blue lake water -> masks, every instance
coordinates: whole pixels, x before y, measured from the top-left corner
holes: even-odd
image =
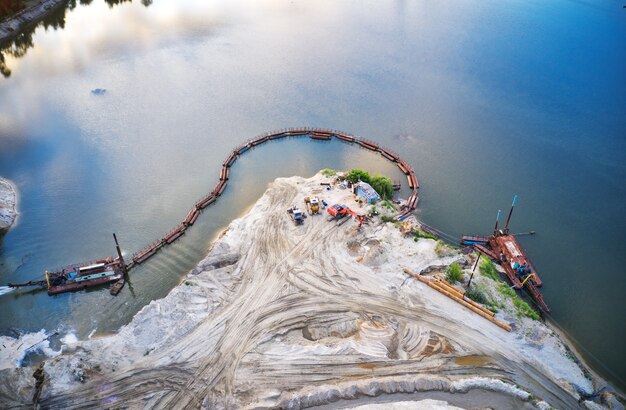
[[[99,0],[56,16],[64,28],[36,29],[23,57],[3,56],[12,75],[0,80],[0,174],[15,181],[20,191],[19,223],[0,240],[0,283],[38,279],[46,269],[115,253],[111,233],[116,231],[126,253],[137,251],[181,221],[192,204],[215,186],[221,163],[234,145],[261,132],[291,126],[313,126],[339,129],[373,139],[397,151],[414,166],[421,183],[418,218],[453,235],[490,232],[498,208],[506,212],[514,193],[520,196],[512,221],[512,231],[536,230],[539,234],[522,239],[544,281],[543,294],[553,313],[550,319],[570,335],[594,368],[623,389],[626,378],[625,326],[626,258],[624,205],[626,201],[626,16],[620,2],[534,1],[261,1],[169,2],[157,0],[147,7],[136,1],[111,7]],[[132,272],[131,284],[115,299],[104,289],[49,297],[43,292],[16,291],[0,297],[0,333],[46,330],[72,332],[83,338],[93,331],[114,332],[151,300],[165,296],[206,253],[212,241],[231,220],[243,214],[277,176],[310,175],[325,167],[344,169],[357,166],[401,180],[403,175],[381,157],[345,144],[289,140],[271,143],[250,151],[237,162],[224,196],[198,219],[181,240]],[[95,88],[107,89],[101,96],[90,92]]]

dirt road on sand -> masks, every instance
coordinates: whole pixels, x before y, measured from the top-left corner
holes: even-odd
[[[403,238],[395,226],[377,221],[358,230],[354,220],[340,226],[326,220],[326,214],[309,216],[301,226],[294,226],[285,209],[294,204],[302,206],[302,198],[316,191],[330,202],[354,203],[348,190],[320,191],[320,176],[310,179],[296,177],[276,180],[248,214],[233,223],[187,280],[162,300],[152,302],[117,334],[83,342],[73,351],[46,362],[39,401],[43,408],[123,407],[128,408],[244,408],[277,407],[301,408],[354,399],[403,393],[461,403],[470,391],[473,405],[497,403],[500,408],[530,408],[547,403],[560,408],[578,408],[578,391],[589,391],[593,388],[578,367],[549,343],[538,346],[528,342],[518,331],[508,333],[402,273],[403,265],[419,271],[430,266],[447,264],[464,257],[454,250],[438,256],[435,240]],[[29,404],[34,388],[25,376],[19,377],[7,370],[0,374],[5,381],[0,386],[0,404],[3,408]]]

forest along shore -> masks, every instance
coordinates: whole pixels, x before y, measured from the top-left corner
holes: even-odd
[[[497,308],[496,318],[512,327],[510,333],[402,271],[406,267],[429,278],[444,273],[453,262],[463,267],[461,282],[467,282],[473,258],[432,238],[403,235],[401,224],[390,220],[396,212],[379,203],[375,209],[381,214],[359,228],[357,220],[328,221],[328,212],[307,216],[302,224],[295,224],[286,211],[294,204],[305,210],[303,198],[314,194],[330,204],[345,204],[361,215],[372,210],[370,205],[359,205],[350,191],[335,185],[329,191],[322,183],[332,183],[333,178],[319,174],[311,178],[292,177],[276,179],[245,217],[233,221],[204,258],[169,295],[146,306],[116,334],[67,344],[60,355],[44,362],[39,368],[3,368],[0,372],[0,408],[38,403],[47,408],[103,407],[214,408],[302,408],[340,401],[363,405],[364,399],[379,396],[376,400],[396,401],[436,399],[443,405],[495,406],[499,408],[600,408],[618,403],[611,393],[594,394],[606,385],[575,356],[564,339],[544,323],[520,312],[506,286],[491,274],[478,273],[473,282]],[[0,356],[13,364],[19,360],[11,350],[3,349]],[[0,337],[0,347],[16,344],[7,337]]]
[[[17,215],[16,207],[17,205],[17,191],[14,184],[8,180],[0,177],[0,235],[6,232],[15,222]]]

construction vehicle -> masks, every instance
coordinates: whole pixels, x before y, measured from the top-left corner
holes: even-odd
[[[341,219],[347,215],[346,211],[345,210],[349,208],[345,205],[335,204],[327,207],[327,211],[331,216],[328,220],[328,221],[337,220]]]
[[[298,208],[294,205],[294,206],[288,209],[287,212],[290,216],[293,222],[297,225],[303,224],[304,220],[304,213]]]
[[[343,204],[335,204],[327,208],[327,212],[332,216],[327,220],[331,221],[336,220],[340,221],[336,224],[341,225],[348,219],[341,221],[345,216],[351,216],[355,218],[359,223],[358,227],[360,228],[363,224],[363,223],[368,221],[368,218],[364,215],[360,215]]]
[[[307,209],[309,215],[319,214],[320,208],[320,202],[318,197],[314,196],[315,197],[305,197],[304,200],[305,205]]]

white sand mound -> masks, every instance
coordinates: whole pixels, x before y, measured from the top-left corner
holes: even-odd
[[[152,301],[115,335],[77,342],[69,339],[74,350],[46,362],[39,403],[46,408],[103,407],[198,408],[299,408],[390,394],[446,394],[457,398],[477,392],[508,398],[506,406],[528,408],[541,399],[558,408],[578,408],[579,392],[593,392],[593,384],[563,351],[560,339],[543,324],[502,311],[497,316],[513,325],[515,330],[509,333],[402,272],[405,265],[416,271],[440,268],[465,258],[457,249],[443,247],[434,240],[403,237],[397,226],[377,220],[359,230],[353,220],[340,225],[327,221],[328,214],[308,216],[303,225],[295,226],[285,211],[294,203],[300,205],[305,196],[318,195],[330,203],[345,203],[357,212],[366,213],[347,189],[322,190],[319,182],[330,181],[319,175],[309,179],[298,177],[276,179],[245,217],[233,221],[224,235],[215,244],[207,257],[164,299]],[[25,389],[23,375],[3,370],[0,388],[0,408],[30,404],[35,388]]]

